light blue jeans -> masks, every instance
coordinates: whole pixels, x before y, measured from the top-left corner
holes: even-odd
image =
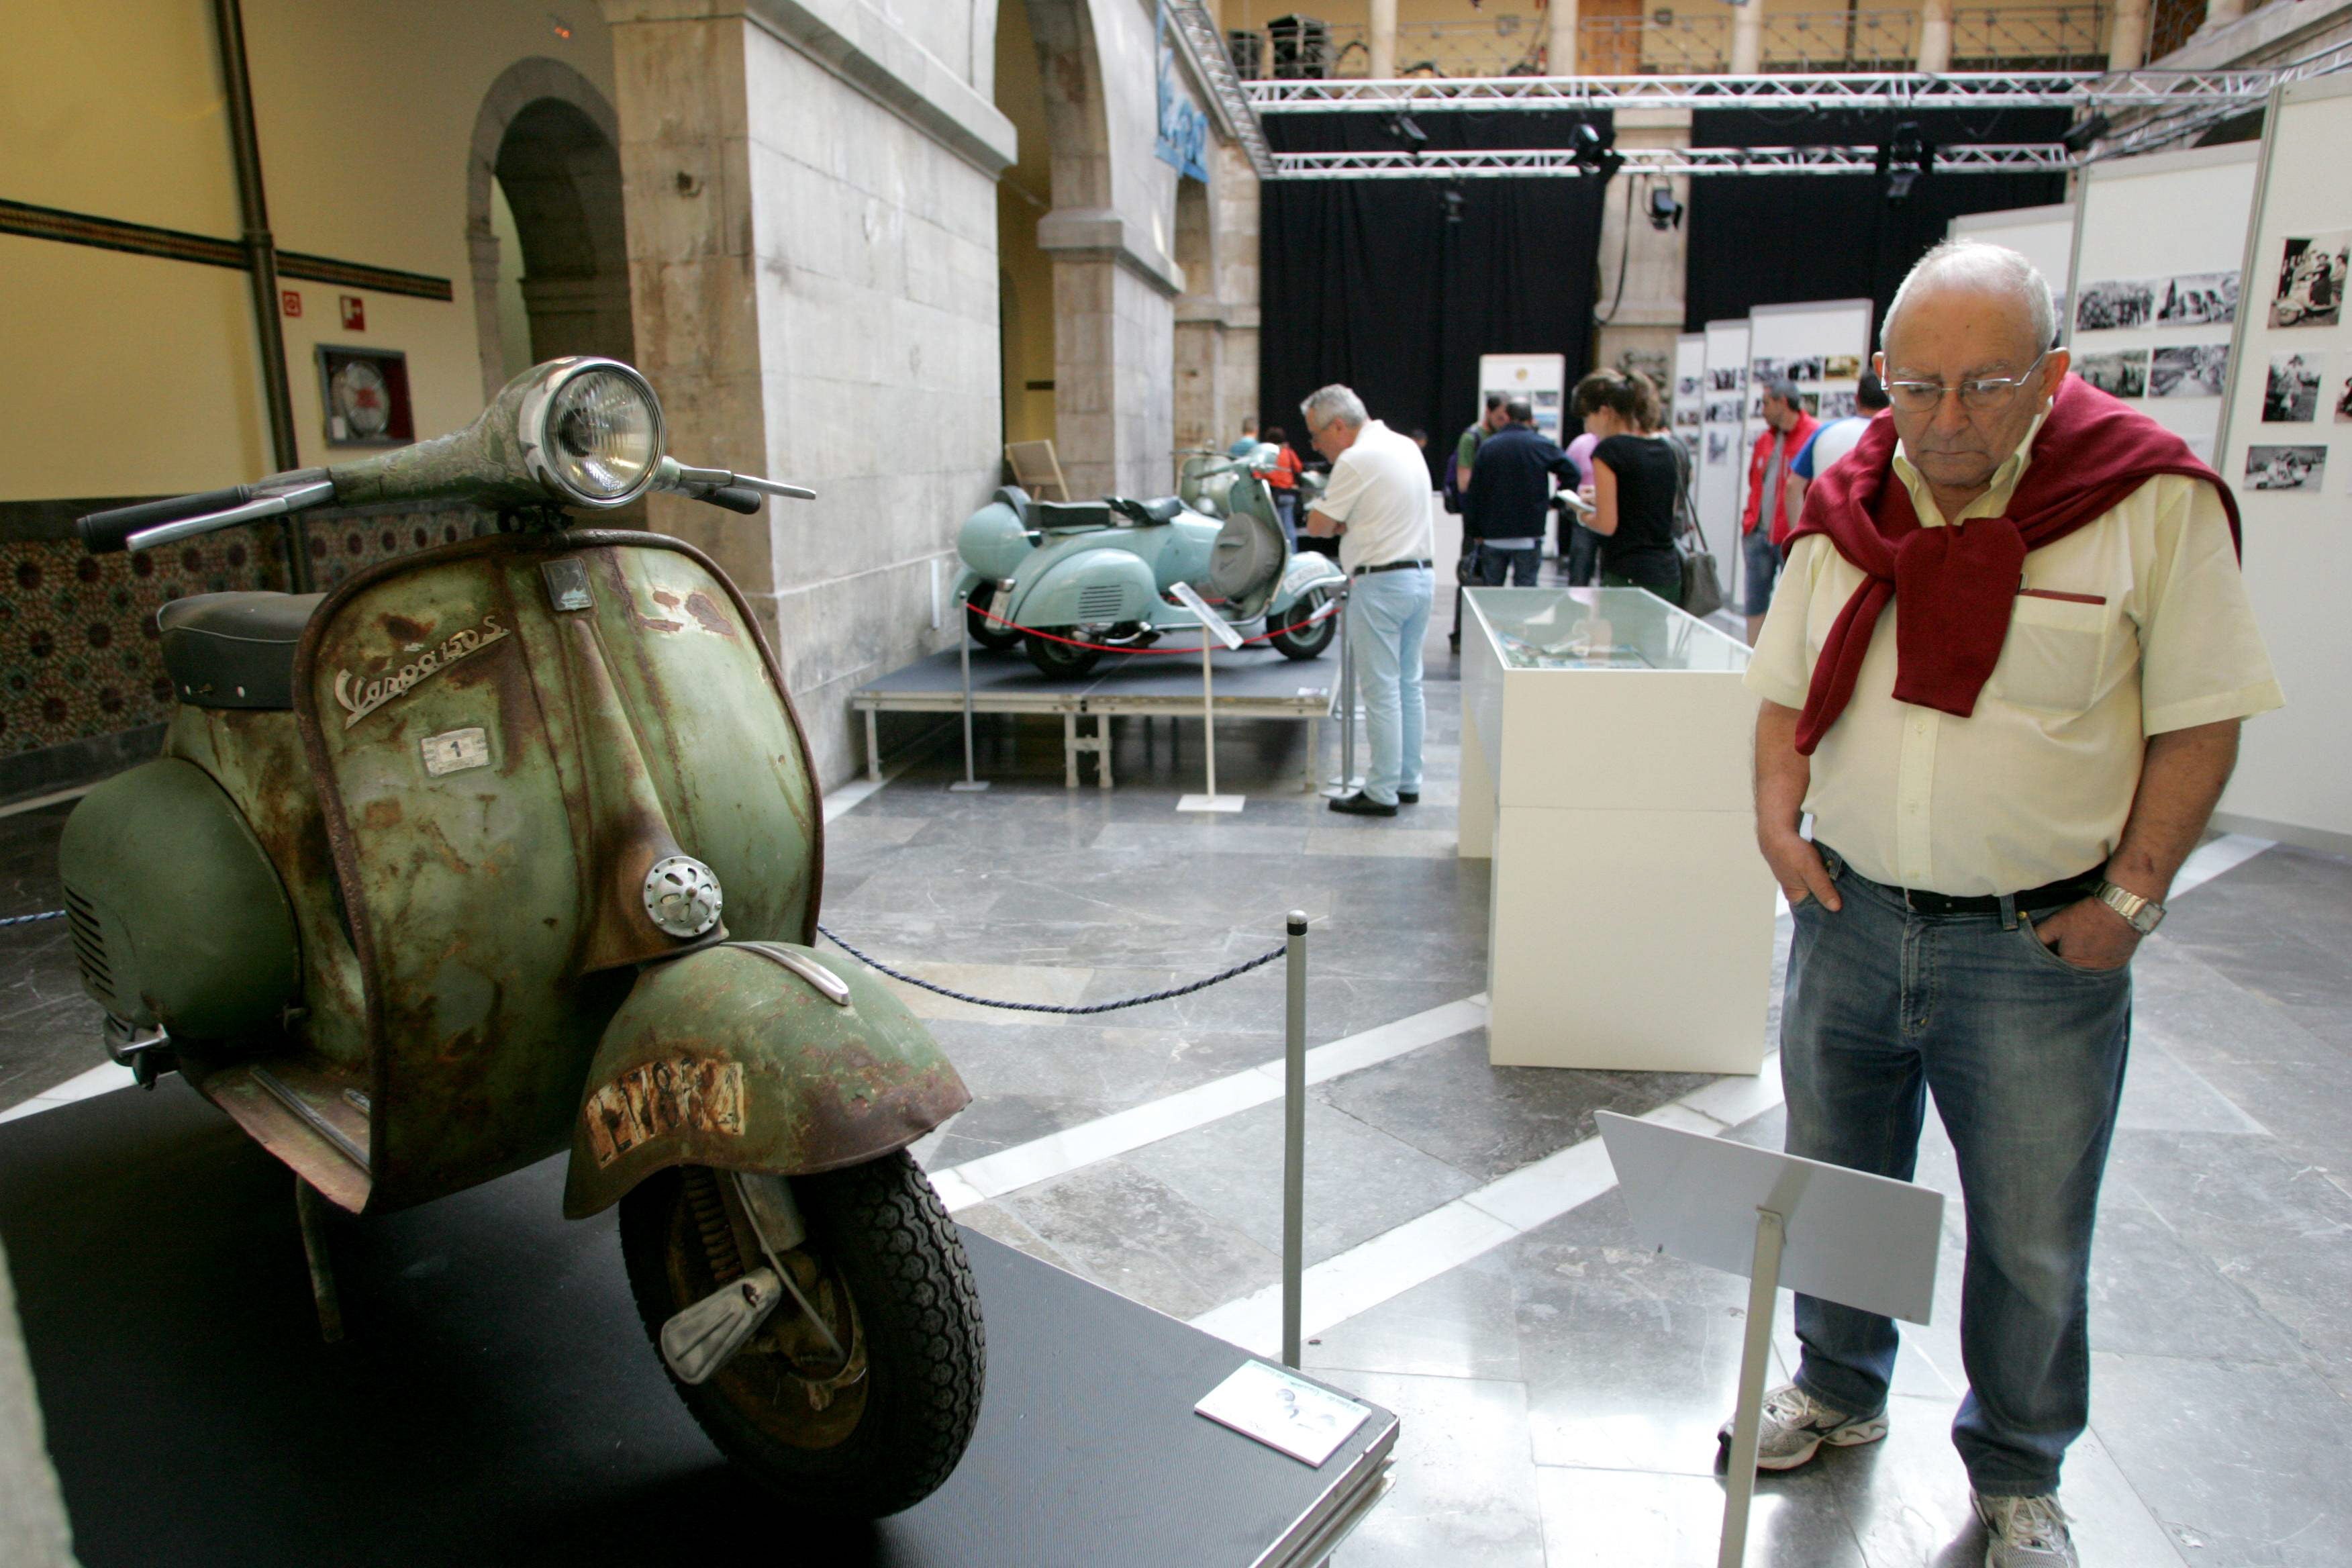
[[[1368,574],[1351,578],[1347,611],[1349,644],[1369,731],[1370,763],[1362,793],[1378,804],[1395,805],[1400,790],[1418,795],[1422,785],[1423,722],[1423,649],[1433,598],[1433,571],[1424,568]]]
[[[2116,1115],[2127,1047],[2132,991],[2128,967],[2095,972],[2065,963],[2043,945],[2022,914],[1915,914],[1898,891],[1864,879],[1824,848],[1844,907],[1832,913],[1810,899],[1796,906],[1782,1030],[1789,1152],[1908,1181],[1929,1092],[1957,1152],[1969,1238],[1959,1308],[1962,1359],[1969,1384],[1952,1431],[1974,1488],[1988,1498],[2054,1492],[2064,1451],[2086,1426],[2088,1400],[2087,1271],[2097,1196]],[[1850,1415],[1884,1408],[1898,1342],[1892,1320],[1799,1294],[1795,1318],[1803,1350],[1797,1383],[1820,1402]]]

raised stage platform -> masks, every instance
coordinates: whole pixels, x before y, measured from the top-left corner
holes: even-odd
[[[626,1289],[612,1213],[576,1225],[560,1217],[561,1158],[418,1209],[333,1226],[347,1340],[320,1342],[294,1217],[291,1175],[174,1077],[151,1094],[124,1089],[0,1126],[0,1221],[54,1457],[84,1568],[572,1563],[654,1565],[786,1563],[897,1568],[1303,1568],[1321,1562],[1382,1492],[1398,1422],[1380,1409],[1318,1469],[1194,1415],[1192,1405],[1247,1358],[1237,1348],[966,1230],[988,1330],[988,1387],[976,1440],[947,1486],[908,1513],[868,1524],[827,1528],[786,1510],[717,1455],[672,1392]]]
[[[1108,655],[1084,677],[1056,678],[1041,674],[1020,651],[990,651],[974,647],[971,656],[973,709],[976,713],[1059,714],[1063,721],[1066,786],[1078,787],[1078,756],[1089,751],[1097,755],[1100,788],[1112,787],[1108,723],[1114,716],[1158,715],[1200,717],[1202,700],[1200,655],[1192,653]],[[1319,721],[1331,712],[1339,666],[1337,640],[1318,660],[1295,660],[1263,646],[1213,654],[1213,704],[1218,719],[1246,718],[1306,721],[1309,758],[1318,755]],[[852,696],[853,708],[864,713],[868,777],[881,777],[877,715],[883,712],[961,713],[964,696],[958,652],[948,649],[862,686]],[[1090,714],[1094,720],[1092,735],[1080,734],[1078,721]]]

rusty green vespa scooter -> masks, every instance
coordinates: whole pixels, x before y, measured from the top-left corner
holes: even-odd
[[[396,452],[82,519],[89,548],[142,550],[311,507],[457,498],[499,511],[503,531],[382,563],[323,595],[215,593],[162,609],[163,655],[178,700],[163,755],[92,790],[67,825],[60,866],[83,984],[106,1011],[107,1048],[144,1083],[173,1068],[296,1173],[323,1323],[336,1332],[320,1201],[362,1215],[422,1204],[570,1150],[563,1212],[578,1219],[619,1204],[622,1257],[642,1316],[687,1404],[722,1452],[806,1509],[874,1517],[912,1506],[947,1479],[971,1437],[982,1396],[985,1347],[972,1277],[955,1228],[907,1148],[971,1098],[926,1031],[864,966],[815,950],[824,831],[806,744],[780,669],[738,590],[706,556],[675,538],[583,525],[660,489],[751,515],[771,496],[810,491],[671,459],[653,387],[617,361],[572,357],[525,372],[466,430]]]

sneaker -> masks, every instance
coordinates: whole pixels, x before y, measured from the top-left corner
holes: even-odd
[[[1986,1528],[1990,1538],[1985,1561],[1986,1568],[2077,1568],[2078,1559],[2063,1512],[2054,1494],[1990,1498],[1972,1493],[1972,1506]]]
[[[1851,1418],[1817,1402],[1791,1383],[1771,1391],[1764,1400],[1759,1428],[1758,1463],[1759,1470],[1789,1470],[1809,1462],[1824,1443],[1833,1447],[1853,1446],[1883,1439],[1889,1426],[1885,1413]],[[1733,1435],[1733,1423],[1727,1421],[1717,1433],[1724,1456],[1727,1460]]]

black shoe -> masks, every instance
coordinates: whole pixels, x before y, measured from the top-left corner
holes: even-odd
[[[1448,640],[1449,647],[1451,651],[1458,654],[1461,649],[1461,641],[1459,634],[1449,634]]]
[[[1361,792],[1349,795],[1332,798],[1328,803],[1329,810],[1349,814],[1391,817],[1397,815],[1398,805],[1376,802]]]
[[[1421,797],[1419,792],[1409,792],[1400,790],[1398,794],[1398,804],[1402,805],[1417,805]]]

